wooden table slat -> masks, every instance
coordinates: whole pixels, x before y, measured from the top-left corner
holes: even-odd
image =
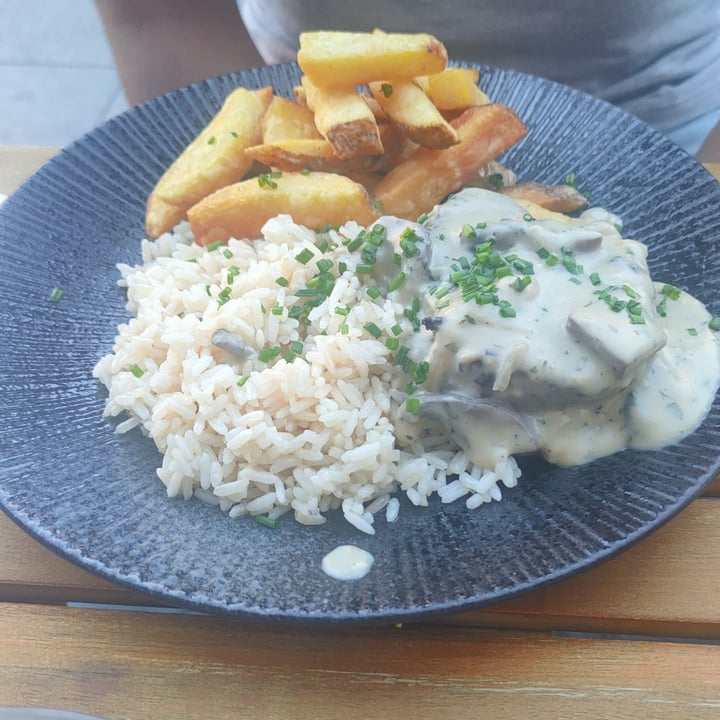
[[[340,713],[346,718],[433,717],[514,719],[528,717],[544,720],[564,718],[716,718],[720,704],[720,646],[694,643],[626,642],[548,636],[543,633],[520,633],[450,628],[414,627],[315,631],[270,627],[253,628],[206,617],[0,605],[0,704],[41,704],[130,720],[211,717],[215,720],[264,717],[336,719]]]
[[[717,593],[716,569],[720,566],[720,503],[714,499],[697,500],[662,528],[620,555],[576,576],[492,607],[440,616],[437,622],[470,626],[500,626],[521,629],[560,630],[650,635],[683,635],[687,637],[720,638],[720,597]],[[62,559],[32,539],[5,516],[0,515],[0,600],[52,603],[77,602],[96,602],[139,605],[151,604],[145,595],[133,593],[89,573]],[[683,592],[678,594],[677,577],[683,577]]]

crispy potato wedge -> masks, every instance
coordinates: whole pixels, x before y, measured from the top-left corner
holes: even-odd
[[[570,223],[572,219],[569,215],[544,208],[530,200],[522,198],[515,198],[516,202],[528,212],[535,220],[554,220],[559,222]]]
[[[491,161],[479,169],[478,173],[465,183],[466,186],[478,187],[486,189],[497,190],[503,187],[512,185],[517,182],[517,177],[514,172],[497,161]]]
[[[412,81],[399,81],[389,82],[373,81],[368,86],[375,100],[391,120],[405,136],[419,145],[437,149],[446,148],[457,143],[459,139],[456,131],[443,117],[430,99],[420,87]]]
[[[447,65],[447,52],[443,44],[430,34],[340,32],[330,31],[300,33],[297,60],[303,72],[312,78],[315,83],[322,86],[348,86],[363,85],[380,78],[388,78],[392,80],[409,79],[419,75],[427,75],[439,72]]]
[[[226,242],[230,237],[243,238],[255,238],[260,236],[263,225],[271,218],[281,214],[290,214],[296,223],[315,229],[329,224],[336,225],[352,219],[365,226],[376,220],[379,215],[364,187],[345,176],[329,173],[285,173],[280,176],[263,182],[261,178],[252,178],[219,189],[189,209],[188,218],[197,243],[203,245],[219,241]]]
[[[236,181],[244,176],[250,167],[252,160],[245,155],[246,148],[259,142],[261,138],[261,121],[273,97],[272,88],[267,87],[253,91],[240,87],[229,94],[219,111],[193,141],[189,144],[161,177],[149,197],[146,206],[146,231],[150,237],[156,237],[166,231],[183,218],[186,210],[203,197],[223,186]]]
[[[392,169],[377,186],[375,196],[384,214],[391,214],[413,220],[443,200],[448,194],[457,190],[478,172],[480,168],[517,143],[527,132],[526,126],[510,108],[500,104],[489,104],[468,109],[452,123],[459,135],[460,143],[440,151],[420,147],[409,158]]]
[[[348,158],[360,155],[369,155],[383,153],[383,147],[377,123],[371,110],[353,86],[328,89],[317,86],[309,77],[303,76],[302,81],[308,106],[313,112],[317,129],[332,145],[338,157]]]
[[[304,170],[347,173],[347,171],[360,168],[367,168],[373,165],[375,156],[363,155],[348,159],[338,158],[330,142],[321,137],[320,139],[311,139],[297,138],[277,141],[273,143],[261,144],[246,149],[246,154],[254,160],[268,167],[290,172],[296,172]]]
[[[587,198],[575,188],[567,184],[555,185],[548,185],[536,182],[523,182],[512,185],[501,187],[498,191],[517,200],[528,200],[548,210],[563,213],[570,213],[587,207],[588,203]]]
[[[316,128],[312,111],[305,105],[285,97],[276,95],[272,100],[262,120],[262,143],[267,144],[282,140],[295,139],[319,139],[323,137]]]
[[[489,104],[491,99],[478,87],[479,73],[478,69],[453,67],[446,69],[439,73],[418,78],[418,83],[433,103],[439,110],[452,111],[463,110],[473,106]]]

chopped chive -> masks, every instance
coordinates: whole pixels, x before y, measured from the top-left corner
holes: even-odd
[[[391,282],[388,287],[388,291],[392,292],[400,288],[404,283],[406,279],[406,273],[401,271]]]
[[[389,350],[394,351],[398,349],[400,342],[398,338],[394,337],[388,337],[385,341],[385,345]]]
[[[428,212],[424,212],[418,217],[416,222],[419,224],[423,224],[428,218]]]
[[[208,252],[212,252],[225,244],[223,241],[216,241],[207,245],[207,250]]]
[[[344,274],[347,270],[347,264],[344,262],[339,262],[338,265],[338,271],[339,275],[340,275]]]
[[[373,322],[367,322],[363,327],[369,334],[378,339],[382,334],[381,329]]]
[[[508,301],[500,301],[498,305],[499,305],[499,312],[501,317],[507,318],[511,318],[516,317],[516,312],[514,308],[510,304]]]
[[[677,300],[680,296],[682,291],[678,288],[669,284],[665,284],[661,289],[661,293],[669,298],[673,300]]]
[[[365,236],[363,233],[361,233],[353,239],[347,243],[347,248],[349,252],[353,252],[360,248],[364,242]]]
[[[49,300],[52,302],[58,302],[64,295],[64,290],[57,287],[54,287],[49,295]]]
[[[708,325],[709,329],[715,332],[720,331],[720,316],[715,316],[709,321]]]
[[[569,278],[569,281],[577,285],[581,285],[582,283],[580,279],[574,276]]]
[[[297,357],[297,353],[296,353],[291,350],[290,349],[283,357],[283,358],[288,364],[293,362],[296,358]]]
[[[372,299],[376,299],[381,296],[381,291],[375,286],[369,286],[366,290],[367,295]]]
[[[309,175],[311,171],[309,168],[303,168],[300,172],[300,174],[305,175]]]
[[[218,293],[217,299],[219,305],[223,305],[228,302],[231,296],[232,288],[228,286],[224,288]]]
[[[381,91],[382,93],[386,98],[392,95],[393,91],[393,88],[391,84],[387,83],[382,83],[381,86]]]
[[[318,270],[322,273],[327,272],[331,269],[333,265],[333,261],[327,258],[322,258],[316,262],[316,266],[317,264]]]
[[[243,387],[246,383],[250,377],[250,375],[248,374],[244,374],[238,379],[237,383],[236,383],[238,387]]]
[[[273,347],[264,347],[258,355],[258,360],[261,362],[266,363],[278,356],[282,350],[279,347],[275,346]]]
[[[336,306],[334,310],[335,314],[343,316],[347,316],[350,312],[350,308],[346,307],[338,306]]]
[[[427,377],[429,370],[429,362],[423,361],[418,363],[413,367],[412,374],[414,383],[417,385],[424,383]]]
[[[592,285],[596,286],[600,284],[601,282],[600,275],[596,272],[594,272],[590,274],[589,278],[592,284]]]
[[[356,266],[356,273],[361,274],[371,274],[373,270],[372,264],[363,263]]]
[[[527,286],[531,284],[532,280],[529,275],[526,275],[522,277],[517,277],[515,281],[512,283],[511,287],[517,291],[522,292]]]
[[[634,289],[627,285],[622,285],[622,289],[623,289],[627,296],[634,299],[637,298],[637,294],[634,290]]]
[[[135,363],[136,364],[132,364],[129,368],[129,371],[137,378],[141,378],[144,374],[144,370],[142,369]]]
[[[271,309],[271,313],[276,316],[279,316],[283,314],[283,310],[284,310],[283,306],[279,305],[274,305]]]
[[[686,329],[689,335],[693,336],[697,336],[698,334],[697,328],[691,327]]]
[[[256,515],[255,518],[256,522],[270,529],[274,530],[278,528],[278,524],[277,520],[276,520],[264,515]]]
[[[277,279],[276,277],[275,283],[283,287],[288,287],[289,283],[289,282],[286,278],[282,277],[278,277]]]
[[[258,175],[258,185],[261,187],[265,187],[273,189],[277,187],[277,182],[273,179],[272,175],[264,174]]]
[[[296,353],[297,354],[301,354],[303,351],[303,343],[299,341],[293,341],[290,345],[290,350]]]
[[[341,334],[346,335],[350,334],[349,333],[349,325],[347,324],[343,324],[340,329]]]
[[[395,324],[395,325],[391,327],[391,332],[392,332],[394,336],[396,336],[400,335],[403,331],[403,330],[400,324]]]
[[[299,253],[295,256],[296,260],[302,264],[305,265],[314,257],[314,253],[310,249],[306,248]]]
[[[229,259],[233,257],[233,254],[231,250],[227,249],[226,248],[223,252],[223,254],[225,257],[225,258]]]
[[[416,397],[411,398],[407,398],[405,404],[405,408],[408,413],[413,414],[418,414],[420,410],[420,399]]]
[[[498,190],[503,187],[504,183],[503,175],[500,173],[495,173],[488,176],[488,180],[490,184],[493,189]]]
[[[212,145],[216,143],[216,139],[215,136],[211,136],[207,141],[207,144]]]

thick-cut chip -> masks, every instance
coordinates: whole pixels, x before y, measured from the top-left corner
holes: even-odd
[[[402,81],[386,82],[377,81],[367,84],[376,102],[406,137],[422,146],[438,149],[450,147],[459,141],[457,132],[443,117],[424,91],[412,81]]]
[[[364,100],[353,87],[338,87],[330,89],[318,87],[309,77],[303,76],[302,81],[308,106],[313,112],[317,129],[333,146],[338,157],[347,158],[359,155],[377,154],[383,152],[383,148],[377,123],[372,112]]]
[[[536,182],[524,182],[500,188],[500,192],[514,199],[528,200],[546,209],[563,213],[570,213],[586,207],[588,203],[587,198],[574,187],[566,184],[556,185],[548,185]]]
[[[372,166],[375,156],[365,155],[347,159],[338,158],[330,142],[321,137],[320,139],[312,139],[294,138],[253,146],[246,150],[246,154],[254,160],[270,168],[275,168],[282,171],[296,171],[307,170],[333,172],[345,172],[349,170]]]
[[[202,198],[220,187],[236,181],[246,174],[252,162],[245,154],[246,148],[259,142],[261,138],[261,121],[273,96],[272,88],[266,87],[255,91],[239,88],[231,92],[216,115],[191,143],[183,151],[159,180],[148,199],[146,209],[146,231],[150,237],[155,237],[170,229],[183,218],[187,209]]]
[[[274,96],[262,120],[262,143],[267,144],[290,139],[318,139],[322,137],[315,125],[313,112],[305,105],[282,96]]]
[[[440,202],[450,193],[458,190],[477,173],[481,167],[517,143],[527,132],[526,126],[510,108],[499,104],[491,104],[468,109],[452,123],[460,137],[460,143],[441,151],[420,147],[409,158],[392,169],[377,186],[375,196],[384,214],[395,215],[413,220]]]
[[[463,110],[473,106],[491,103],[488,97],[478,86],[479,74],[478,69],[453,67],[448,68],[437,74],[425,76],[417,79],[418,84],[422,87],[434,105],[440,110],[452,111]]]
[[[296,58],[304,73],[312,78],[315,83],[325,86],[348,86],[363,85],[380,78],[399,79],[410,79],[416,76],[437,73],[444,69],[447,63],[447,52],[443,44],[430,34],[377,33],[318,31],[302,33],[299,38],[299,50]]]
[[[222,188],[200,201],[188,211],[188,219],[197,244],[206,245],[215,242],[225,242],[230,238],[257,238],[266,221],[280,214],[290,214],[295,222],[313,229],[329,225],[338,225],[353,219],[362,225],[367,225],[378,219],[378,214],[365,188],[347,177],[330,173],[283,173],[277,177],[265,176],[245,180]]]

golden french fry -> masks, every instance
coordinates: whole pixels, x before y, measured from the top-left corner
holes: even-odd
[[[439,73],[418,78],[418,82],[435,106],[440,110],[454,111],[466,109],[473,106],[491,103],[489,97],[478,87],[479,73],[478,69],[453,67],[446,69]]]
[[[460,143],[442,150],[419,148],[405,161],[394,167],[383,179],[376,188],[375,197],[384,213],[414,219],[440,202],[450,193],[458,190],[484,165],[511,147],[526,134],[527,128],[515,113],[508,107],[498,104],[489,104],[468,109],[452,123],[459,135]]]
[[[302,81],[308,106],[313,112],[317,129],[332,145],[338,157],[347,158],[362,155],[378,154],[384,152],[377,123],[372,112],[365,101],[353,86],[339,87],[330,89],[317,86],[309,77],[303,76]]]
[[[361,96],[368,105],[378,123],[386,123],[390,122],[390,119],[380,105],[370,93],[361,89],[360,92]]]
[[[151,193],[146,202],[146,216],[145,220],[146,230],[146,234],[151,238],[155,238],[172,229],[186,217],[186,208],[171,204],[155,194]]]
[[[345,173],[352,169],[369,167],[373,164],[375,156],[365,155],[347,159],[337,157],[330,142],[322,137],[318,139],[294,138],[252,146],[246,149],[246,154],[254,160],[270,168],[275,168],[282,171],[297,171],[306,170]]]
[[[421,88],[412,81],[397,81],[389,82],[373,81],[368,86],[375,100],[406,137],[422,146],[438,149],[450,147],[459,141],[457,132],[443,117],[430,99]]]
[[[316,128],[312,111],[305,105],[281,96],[274,96],[262,120],[262,143],[267,144],[285,140],[297,138],[320,139],[322,136]]]
[[[500,192],[516,200],[527,200],[545,209],[562,213],[569,213],[587,207],[588,203],[587,198],[572,186],[564,184],[552,186],[536,182],[524,182],[499,188]]]
[[[188,208],[206,195],[223,186],[236,181],[244,176],[253,161],[245,156],[245,148],[259,142],[261,138],[261,120],[273,96],[272,88],[267,87],[255,91],[239,88],[230,93],[217,114],[172,164],[159,180],[148,199],[146,209],[146,231],[150,237],[155,237],[168,230],[183,217]]]
[[[364,187],[345,176],[329,173],[283,173],[276,177],[262,176],[245,180],[219,189],[189,209],[188,218],[196,242],[204,246],[214,242],[226,242],[230,237],[243,238],[259,238],[263,224],[279,214],[290,214],[295,222],[313,229],[329,225],[337,225],[353,219],[364,226],[378,219],[378,213]]]
[[[363,85],[380,78],[403,79],[440,72],[447,65],[447,52],[443,44],[430,34],[338,32],[334,30],[300,33],[297,60],[303,72],[312,78],[315,83],[325,86],[348,86]]]

